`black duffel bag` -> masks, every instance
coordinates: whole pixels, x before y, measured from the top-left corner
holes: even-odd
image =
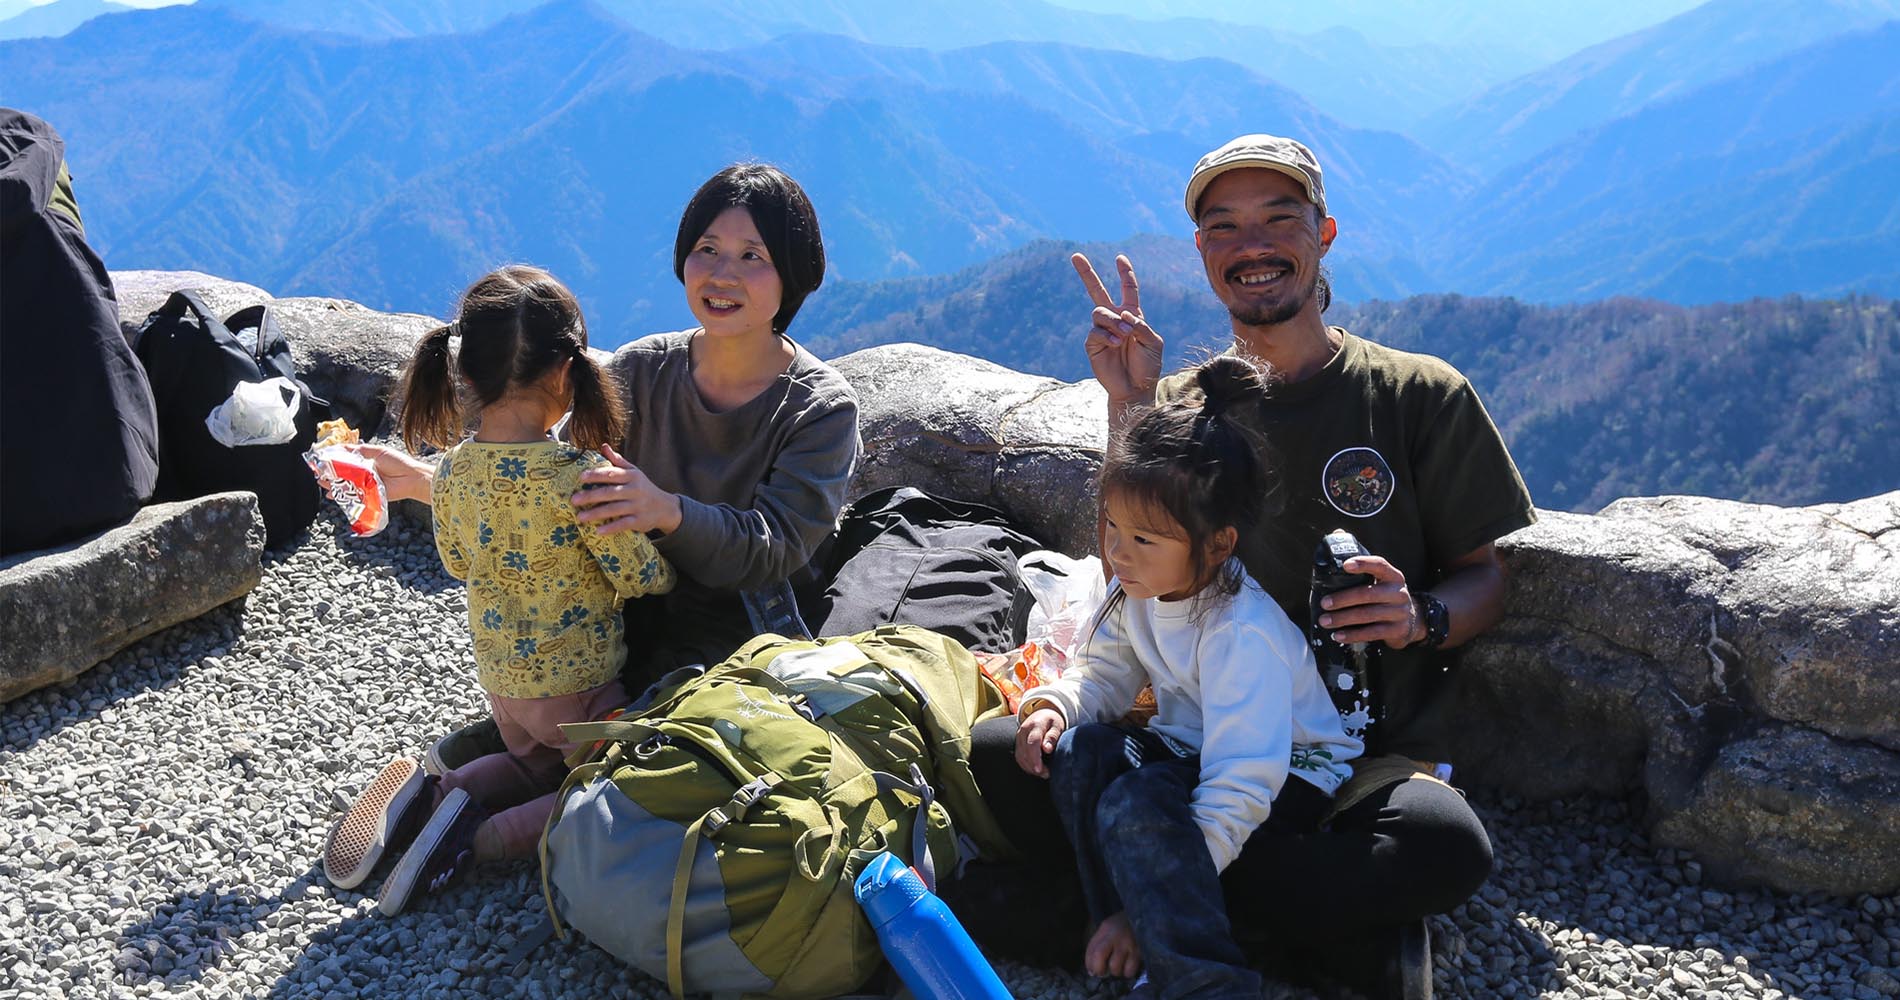
[[[852,635],[886,623],[916,624],[951,637],[973,651],[1005,652],[1022,644],[1034,598],[1021,576],[1017,560],[1042,546],[1013,527],[1000,511],[984,505],[934,496],[912,487],[893,487],[869,493],[847,506],[824,566],[825,589],[802,609],[816,636]]]

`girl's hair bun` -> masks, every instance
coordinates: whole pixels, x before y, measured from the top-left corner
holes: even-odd
[[[1254,363],[1234,355],[1223,355],[1210,359],[1196,369],[1195,380],[1204,397],[1202,412],[1210,416],[1224,412],[1230,405],[1247,398],[1258,398],[1265,392],[1266,382],[1265,373]]]

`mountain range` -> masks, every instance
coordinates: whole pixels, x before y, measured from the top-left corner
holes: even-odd
[[[1221,19],[1176,17],[1154,20],[1080,11],[1037,0],[932,0],[898,5],[884,0],[749,0],[742,4],[709,4],[694,0],[599,0],[601,7],[637,30],[683,48],[716,51],[751,46],[796,32],[832,34],[869,44],[947,50],[1001,42],[1032,42],[1121,51],[1167,59],[1218,58],[1239,63],[1271,79],[1301,82],[1300,91],[1330,114],[1367,127],[1394,127],[1532,67],[1533,63],[1489,45],[1372,44],[1353,30],[1335,27],[1307,34]],[[532,0],[333,0],[197,0],[286,27],[372,37],[485,30],[503,18],[538,5]]]
[[[742,6],[635,0],[202,0],[192,6],[98,15],[64,36],[0,41],[4,101],[46,117],[63,131],[90,238],[113,268],[189,268],[229,275],[283,294],[338,295],[380,308],[445,314],[473,276],[509,260],[542,263],[576,288],[600,346],[692,322],[670,268],[677,213],[699,181],[733,160],[769,159],[802,180],[820,211],[832,268],[793,332],[824,356],[894,340],[917,340],[1068,379],[1087,376],[1078,343],[1087,314],[1066,255],[1079,244],[1107,271],[1117,251],[1137,259],[1147,311],[1179,360],[1224,345],[1227,321],[1207,291],[1179,194],[1193,159],[1234,134],[1262,130],[1303,137],[1319,153],[1340,235],[1327,259],[1339,301],[1329,317],[1375,339],[1443,354],[1471,374],[1508,433],[1541,503],[1583,509],[1626,492],[1693,491],[1791,503],[1896,488],[1893,307],[1900,271],[1900,0],[1675,0],[1650,8],[1607,0],[1575,51],[1553,51],[1551,24],[1575,23],[1576,10],[1533,19],[1513,48],[1503,0],[1392,0],[1382,21],[1355,15],[1369,0],[1291,15],[1153,0],[975,1],[921,17],[872,0],[754,0]],[[0,31],[100,1],[66,0],[31,10],[0,0]]]
[[[1365,294],[1399,294],[1421,277],[1405,254],[1432,199],[1473,184],[1410,139],[1341,125],[1290,91],[1233,64],[1202,60],[1179,63],[1116,52],[1009,43],[939,54],[799,35],[723,54],[680,49],[634,30],[591,3],[563,1],[470,34],[373,41],[280,29],[212,8],[178,7],[100,19],[67,36],[0,46],[14,100],[64,129],[83,207],[104,255],[118,267],[195,267],[239,275],[278,290],[343,294],[382,308],[443,311],[475,273],[514,258],[541,262],[580,288],[597,328],[619,338],[688,319],[670,273],[670,240],[680,207],[696,185],[725,163],[756,156],[778,162],[805,183],[819,207],[837,276],[861,280],[957,270],[1047,234],[1092,240],[1190,228],[1179,201],[1180,172],[1207,144],[1260,125],[1307,136],[1333,166],[1339,209],[1364,222],[1338,267]],[[1181,102],[1193,90],[1221,95],[1217,101]],[[1113,128],[1110,106],[1140,125]]]
[[[0,40],[22,38],[59,36],[68,33],[87,21],[102,15],[125,12],[135,8],[106,0],[67,0],[39,6],[31,5],[22,0],[0,3]]]
[[[1773,76],[1770,70],[1749,74],[1749,70],[1837,36],[1864,31],[1900,17],[1900,0],[1728,0],[1701,5],[1655,26],[1599,44],[1427,116],[1411,131],[1432,148],[1456,155],[1460,162],[1488,175],[1613,120],[1737,75]]]

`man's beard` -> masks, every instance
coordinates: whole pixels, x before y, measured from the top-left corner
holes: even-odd
[[[1242,325],[1255,327],[1274,326],[1290,321],[1302,311],[1313,297],[1320,279],[1320,272],[1316,269],[1304,288],[1276,303],[1262,304],[1238,303],[1229,307],[1231,317]]]

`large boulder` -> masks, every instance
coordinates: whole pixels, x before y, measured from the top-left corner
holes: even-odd
[[[1095,548],[1095,476],[1101,465],[1107,437],[1106,397],[1094,382],[1074,384],[1020,373],[986,361],[915,344],[898,344],[860,350],[831,362],[853,386],[859,397],[864,454],[851,488],[854,496],[887,486],[912,485],[939,494],[994,505],[1046,545],[1070,553],[1085,553]]]
[[[77,675],[134,641],[247,594],[261,580],[264,524],[253,493],[223,493],[181,502],[146,506],[127,524],[62,548],[17,554],[0,561],[0,665],[0,702]]]
[[[195,271],[140,271],[112,271],[111,276],[118,303],[121,323],[136,327],[153,311],[157,310],[176,290],[195,290],[214,315],[221,320],[244,308],[271,300],[273,296],[257,286],[225,279]]]
[[[1900,754],[1867,744],[1838,740],[1810,728],[1774,723],[1753,727],[1719,749],[1682,803],[1655,818],[1655,834],[1660,841],[1694,851],[1711,875],[1725,881],[1840,894],[1891,893],[1900,886]]]
[[[1622,500],[1595,516],[1542,512],[1539,523],[1499,542],[1511,579],[1503,623],[1463,651],[1460,678],[1466,719],[1453,752],[1467,780],[1543,799],[1585,792],[1638,794],[1661,842],[1695,851],[1715,874],[1792,891],[1889,892],[1900,888],[1900,837],[1890,815],[1900,764],[1900,530],[1900,492],[1850,503],[1791,509],[1687,496]]]
[[[346,300],[323,298],[287,298],[274,300],[271,308],[291,345],[299,373],[315,394],[329,399],[336,414],[368,437],[389,437],[395,429],[389,425],[392,396],[417,343],[443,321],[423,315],[382,313]]]

